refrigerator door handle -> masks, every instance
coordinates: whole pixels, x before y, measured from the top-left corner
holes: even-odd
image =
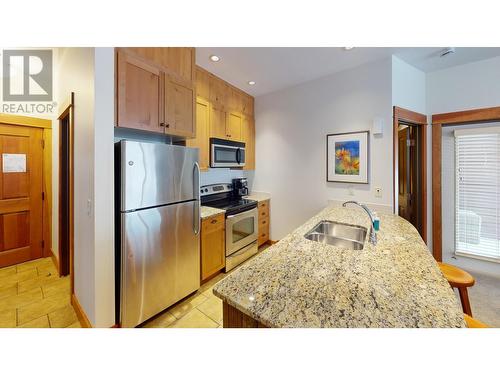
[[[194,182],[193,186],[195,187],[195,195],[196,199],[194,207],[193,228],[194,234],[198,235],[200,231],[201,220],[200,209],[200,168],[198,162],[195,162],[194,165],[195,166],[194,171]]]

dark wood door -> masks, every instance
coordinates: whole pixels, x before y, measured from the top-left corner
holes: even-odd
[[[398,215],[411,222],[411,190],[409,174],[410,168],[409,150],[410,134],[410,129],[407,125],[398,131],[398,155],[399,179],[398,183],[399,185],[398,190],[399,194],[398,201]]]
[[[43,152],[42,148],[43,130],[35,128],[0,124],[0,267],[11,265],[42,257],[42,241],[43,237],[42,222],[43,218],[42,203],[42,178]]]

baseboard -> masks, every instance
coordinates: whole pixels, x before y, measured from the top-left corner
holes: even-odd
[[[71,294],[71,303],[75,310],[77,316],[82,327],[83,328],[92,328],[92,326],[83,309],[78,301],[78,300],[75,294]]]

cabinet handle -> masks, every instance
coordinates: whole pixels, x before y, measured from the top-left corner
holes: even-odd
[[[214,224],[218,222],[216,221],[218,220],[214,219],[212,221],[211,219],[211,224]]]
[[[232,136],[228,134],[227,137],[231,138],[230,137]]]
[[[170,124],[168,122],[166,125],[167,128],[170,128]]]
[[[164,124],[163,122],[159,124],[161,126],[159,127],[164,127],[165,126],[165,122]]]
[[[263,224],[266,224],[266,221],[263,221]]]

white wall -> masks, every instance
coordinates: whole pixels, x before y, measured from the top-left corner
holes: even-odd
[[[95,253],[94,263],[95,267],[95,315],[94,326],[107,327],[114,325],[115,300],[114,248],[114,107],[115,103],[114,66],[114,48],[95,48],[95,84],[94,153],[94,193],[95,241],[94,249]]]
[[[114,192],[114,158],[113,154],[114,122],[114,55],[113,48],[61,48],[57,50],[58,62],[55,74],[57,78],[57,101],[60,106],[64,105],[71,92],[75,93],[74,115],[75,119],[74,150],[74,268],[75,294],[91,323],[95,327],[111,327],[114,323]]]
[[[75,122],[74,135],[74,268],[75,294],[91,322],[95,321],[95,293],[94,222],[93,210],[88,211],[94,199],[94,48],[59,48],[58,53],[58,66],[54,73],[58,76],[56,89],[57,101],[60,107],[58,112],[63,110],[62,106],[67,102],[71,92],[75,92],[74,120]]]
[[[418,69],[400,59],[392,55],[392,105],[423,114],[427,114],[426,91],[426,74]],[[428,206],[427,215],[427,244],[431,249],[432,241],[432,211],[430,208],[432,196],[429,188],[427,194],[427,202]],[[427,164],[427,179],[430,180],[432,172],[430,163]],[[427,144],[431,145],[431,129],[429,128],[427,134]],[[427,160],[431,160],[429,157]]]
[[[426,105],[428,115],[434,114],[488,107],[500,106],[500,57],[494,58],[471,63],[429,73],[426,76]],[[443,164],[442,188],[443,236],[443,261],[474,271],[496,274],[500,274],[500,264],[457,256],[452,259],[454,247],[452,238],[454,231],[454,217],[449,214],[450,196],[454,197],[454,191],[450,181],[450,166],[454,156],[452,155],[454,148],[450,146],[451,129],[444,129],[443,134],[442,156]],[[429,202],[432,202],[432,174],[428,175],[428,186]],[[428,160],[431,160],[432,151],[429,145],[428,150]],[[428,145],[432,144],[430,139]]]
[[[256,169],[253,190],[272,193],[271,214],[271,239],[278,240],[326,206],[329,200],[346,200],[353,199],[391,207],[392,202],[392,134],[391,59],[386,59],[256,98]],[[383,136],[370,136],[370,184],[362,185],[326,182],[326,134],[370,130],[375,117],[383,118],[385,123]],[[374,187],[382,187],[382,198],[375,198]]]
[[[393,105],[416,112],[426,114],[426,77],[425,73],[403,61],[395,56],[392,56],[392,101]]]

